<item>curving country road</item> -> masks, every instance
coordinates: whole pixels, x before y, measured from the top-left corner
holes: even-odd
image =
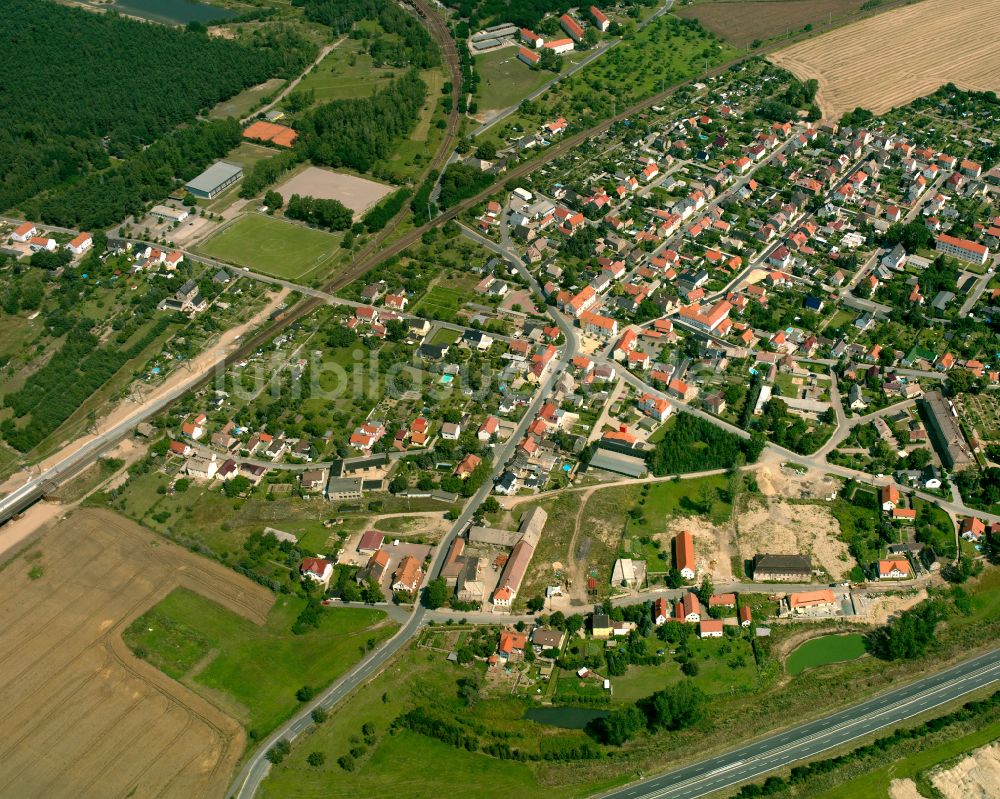
[[[784,730],[762,739],[688,766],[602,794],[600,799],[694,799],[759,778],[775,770],[815,756],[833,748],[886,728],[952,701],[1000,680],[1000,648],[989,652],[836,713]]]

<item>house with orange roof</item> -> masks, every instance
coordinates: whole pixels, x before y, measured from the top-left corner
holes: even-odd
[[[459,463],[455,469],[453,475],[463,480],[467,479],[481,463],[482,459],[478,456],[472,453],[468,453]]]
[[[543,44],[544,48],[552,50],[557,54],[562,54],[573,50],[575,45],[573,40],[570,38],[560,38],[562,39],[551,40]]]
[[[528,45],[533,49],[537,49],[541,48],[544,42],[543,38],[528,28],[521,28],[519,34],[521,41]]]
[[[674,620],[681,622],[697,623],[701,621],[701,606],[697,596],[693,593],[689,592],[684,594],[680,601],[675,604]]]
[[[878,561],[878,575],[880,580],[893,579],[891,580],[907,579],[911,577],[911,570],[909,562],[904,559],[891,559]]]
[[[81,255],[93,246],[93,241],[91,233],[83,232],[71,240],[66,246],[74,255]]]
[[[702,619],[699,623],[699,636],[701,639],[712,638],[722,638],[724,630],[724,622],[720,619]]]
[[[25,222],[14,229],[10,236],[13,241],[21,243],[26,243],[38,234],[38,230],[34,224],[29,222]]]
[[[664,597],[658,597],[653,604],[653,618],[655,626],[661,626],[671,619],[671,611],[669,603]]]
[[[477,432],[477,438],[482,441],[489,441],[499,431],[499,419],[495,416],[490,415],[483,423]]]
[[[837,605],[835,596],[829,588],[814,591],[793,593],[788,597],[788,605],[791,612],[801,615],[812,612],[827,612],[835,609]]]
[[[670,415],[672,411],[672,407],[667,400],[649,393],[646,393],[641,396],[639,403],[639,409],[647,415],[661,422],[665,421]]]
[[[606,32],[610,25],[610,19],[599,9],[596,6],[592,5],[589,9],[590,14],[596,28],[602,32]]]
[[[682,577],[686,579],[694,579],[697,572],[696,561],[694,551],[693,537],[689,531],[683,531],[674,537],[674,553],[675,565]]]
[[[517,58],[524,63],[531,67],[538,65],[540,63],[541,59],[540,55],[527,47],[521,46],[518,52]]]
[[[982,538],[986,531],[985,523],[981,520],[975,517],[967,517],[962,520],[959,529],[959,534],[964,540],[973,541],[978,541]]]
[[[567,12],[560,17],[560,25],[563,29],[570,37],[574,42],[578,43],[583,40],[585,33],[583,27],[571,16]]]
[[[677,398],[685,401],[689,401],[695,398],[698,393],[698,388],[674,377],[668,384],[668,393]]]
[[[423,576],[419,561],[413,555],[407,555],[402,560],[393,574],[392,590],[399,591],[414,592],[419,586]]]
[[[498,648],[498,654],[502,660],[507,660],[517,654],[523,655],[525,649],[528,641],[527,634],[520,632],[509,630],[505,630],[501,632]]]
[[[615,318],[608,317],[588,311],[581,314],[579,319],[581,327],[585,333],[602,338],[607,339],[618,335],[618,322]]]
[[[900,504],[900,494],[898,490],[894,485],[890,484],[882,487],[880,491],[880,501],[882,510],[886,512],[890,512]]]

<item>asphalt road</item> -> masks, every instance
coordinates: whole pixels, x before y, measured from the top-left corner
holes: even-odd
[[[1000,680],[1000,648],[933,675],[893,690],[834,714],[805,723],[692,765],[603,794],[601,799],[693,799],[757,779],[777,769],[815,756],[823,752],[893,725]]]

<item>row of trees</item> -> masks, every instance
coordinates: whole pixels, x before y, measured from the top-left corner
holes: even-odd
[[[307,196],[302,197],[294,193],[289,200],[285,212],[286,216],[320,227],[336,231],[344,230],[351,227],[353,218],[353,212],[339,201],[334,199],[320,199]]]
[[[271,77],[291,77],[314,57],[316,46],[290,29],[278,28],[253,35],[252,45],[113,15],[97,14],[52,3],[14,0],[5,3],[5,52],[18,56],[0,59],[0,86],[7,87],[0,108],[0,209],[16,206],[39,193],[109,167],[112,157],[130,159],[179,124],[190,122],[220,101]]]

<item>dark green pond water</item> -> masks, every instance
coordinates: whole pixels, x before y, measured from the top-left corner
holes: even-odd
[[[112,4],[91,2],[90,4],[106,9],[115,9],[123,14],[135,16],[166,24],[181,25],[194,21],[205,22],[226,19],[235,16],[233,12],[224,8],[190,0],[117,0]]]
[[[608,711],[577,707],[534,707],[526,710],[524,718],[542,724],[568,729],[583,729],[587,723],[596,718],[601,718],[609,715]]]

